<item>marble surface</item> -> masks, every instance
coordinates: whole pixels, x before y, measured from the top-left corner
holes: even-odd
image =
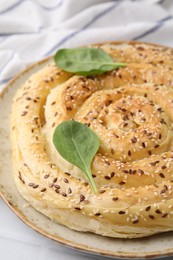
[[[75,250],[64,247],[53,241],[39,234],[33,230],[21,221],[8,207],[1,198],[0,201],[0,253],[0,260],[22,260],[20,259],[28,260],[45,260],[47,259],[52,260],[56,259],[61,260],[78,260],[82,259],[86,260],[91,259],[97,259],[99,258],[89,255],[85,254]]]

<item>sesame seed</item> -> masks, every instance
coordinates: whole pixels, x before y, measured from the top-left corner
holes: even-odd
[[[138,171],[140,174],[144,174],[144,171],[142,169],[138,169]]]
[[[150,165],[153,166],[154,166],[160,162],[158,161],[154,161],[156,162],[151,162]]]
[[[27,113],[27,111],[23,111],[21,115],[21,116],[25,116]]]
[[[153,183],[153,186],[156,188],[160,187],[155,183]]]
[[[125,214],[125,212],[123,211],[119,211],[120,216],[121,215]]]
[[[129,174],[133,174],[133,173],[132,169],[129,169]]]
[[[124,170],[123,168],[122,172],[125,173],[129,173],[129,171],[128,170]]]
[[[112,100],[107,100],[105,103],[106,106],[108,106],[114,101]]]
[[[165,175],[162,173],[161,173],[158,175],[162,178],[165,178]]]
[[[168,186],[166,185],[164,185],[165,190],[168,190]],[[172,189],[172,186],[169,187]]]
[[[70,173],[66,172],[63,172],[67,175],[70,176]]]
[[[46,191],[46,188],[43,188],[39,191],[44,192]]]
[[[166,189],[164,189],[160,191],[160,194],[162,194],[166,193]]]
[[[68,189],[68,194],[72,193],[72,191],[70,187]]]
[[[69,182],[68,179],[64,178],[64,182],[67,183]]]
[[[85,196],[84,195],[80,195],[80,202],[84,201],[85,200]]]
[[[149,215],[149,218],[153,220],[156,218],[152,215]]]
[[[129,150],[128,152],[128,156],[131,156],[131,151]]]
[[[104,193],[106,191],[104,190],[100,190],[100,194]]]
[[[146,211],[149,211],[151,208],[151,206],[147,206],[146,209]]]
[[[140,221],[137,219],[133,221],[133,224],[136,224]]]
[[[53,181],[53,183],[57,182],[57,178],[54,178]]]
[[[158,209],[157,209],[154,211],[158,214],[161,214],[161,211]]]
[[[160,121],[160,123],[165,124],[166,124],[165,120],[162,118]]]
[[[143,148],[147,147],[146,146],[144,142],[142,142],[142,143]]]
[[[114,154],[114,150],[115,149],[111,148],[111,154]]]
[[[29,183],[28,186],[33,187],[34,185],[34,183]]]
[[[105,164],[109,166],[111,164],[107,161],[105,161]]]
[[[113,197],[112,200],[114,201],[116,201],[120,198],[116,197]]]
[[[166,213],[162,215],[162,218],[165,218],[169,215]]]
[[[64,192],[62,192],[61,195],[65,197],[68,195]]]
[[[135,137],[134,136],[131,140],[132,143],[136,143],[137,142],[137,138]]]
[[[44,179],[50,178],[48,177],[51,175],[47,174],[45,176],[44,174]]]
[[[32,187],[35,189],[40,185],[34,184]]]
[[[115,172],[111,172],[111,175],[110,173],[111,178],[113,178],[115,174]]]
[[[98,212],[99,213],[95,213],[95,216],[100,216],[102,214]]]
[[[53,186],[57,189],[60,189],[60,185],[57,184]]]
[[[110,180],[112,178],[108,176],[103,177],[107,180]]]

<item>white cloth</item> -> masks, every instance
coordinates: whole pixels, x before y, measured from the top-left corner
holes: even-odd
[[[30,64],[56,52],[57,49],[65,47],[73,47],[90,43],[115,40],[138,40],[163,44],[173,47],[173,0],[114,0],[48,0],[0,0],[0,90],[4,87],[11,78],[23,69]],[[0,202],[0,260],[24,260],[36,260],[56,259],[60,260],[87,259],[91,259],[91,256],[84,256],[81,254],[65,248],[47,239],[36,233],[22,223],[7,207],[1,199]]]

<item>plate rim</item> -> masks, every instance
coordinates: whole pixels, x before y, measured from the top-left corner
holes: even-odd
[[[163,251],[154,251],[151,253],[127,253],[120,251],[114,253],[108,250],[96,249],[96,248],[85,245],[80,244],[63,238],[58,235],[52,235],[40,227],[37,226],[37,224],[33,224],[21,211],[20,208],[16,207],[13,203],[12,204],[5,193],[3,193],[3,190],[0,186],[0,196],[3,200],[18,218],[21,220],[28,226],[38,233],[66,247],[70,248],[86,253],[98,255],[107,257],[116,258],[126,258],[127,260],[127,257],[131,259],[142,258],[151,258],[167,256],[171,256],[173,253],[173,247],[171,248],[166,249]],[[16,81],[22,76],[26,73],[28,72],[35,67],[36,67],[45,63],[52,59],[53,55],[48,57],[44,58],[28,66],[17,74],[17,75],[12,78],[0,92],[0,97],[2,97],[15,82]],[[105,41],[107,42],[103,42],[91,44],[92,46],[97,45],[99,46],[103,44],[116,44],[116,45],[125,43],[126,44],[133,44],[131,45],[140,44],[144,44],[163,47],[167,47],[167,46],[149,42],[135,41]],[[167,48],[173,49],[171,46]],[[96,234],[95,234],[93,235],[100,236]],[[22,197],[20,193],[18,194]],[[43,213],[38,212],[41,214]]]

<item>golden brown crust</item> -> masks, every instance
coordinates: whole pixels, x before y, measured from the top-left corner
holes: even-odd
[[[29,79],[19,90],[13,102],[12,127],[11,133],[13,148],[14,176],[18,188],[21,193],[34,207],[54,220],[76,230],[89,231],[99,234],[114,237],[140,237],[173,229],[173,212],[172,208],[173,198],[172,191],[173,175],[173,117],[172,113],[173,105],[173,74],[172,70],[173,50],[169,48],[139,43],[133,44],[123,43],[118,45],[114,44],[100,44],[96,47],[102,48],[119,61],[128,63],[127,67],[118,69],[100,76],[87,78],[63,72],[51,63]],[[94,194],[83,173],[76,167],[62,159],[52,144],[52,137],[55,127],[61,122],[70,119],[74,119],[86,124],[97,133],[101,142],[101,146],[92,163],[92,173],[98,189],[98,194]]]

